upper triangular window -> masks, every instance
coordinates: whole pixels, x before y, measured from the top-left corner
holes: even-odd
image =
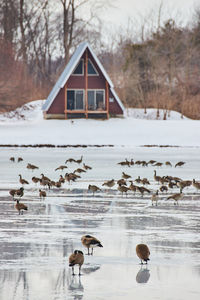
[[[73,75],[83,75],[84,74],[84,70],[83,59],[81,59],[75,69],[73,73]]]
[[[98,75],[98,73],[96,69],[92,63],[90,59],[88,59],[88,75]]]

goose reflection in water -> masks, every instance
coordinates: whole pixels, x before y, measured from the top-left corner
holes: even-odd
[[[76,277],[78,276],[71,276],[71,277],[68,284],[68,289],[73,296],[74,296],[74,300],[81,300],[83,298],[84,294],[84,288],[81,282],[81,278],[80,276]]]
[[[149,269],[146,268],[148,267],[144,267],[142,266],[138,272],[136,276],[136,282],[139,283],[147,283],[150,277],[150,273]]]

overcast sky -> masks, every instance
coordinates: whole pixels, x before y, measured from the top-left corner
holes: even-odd
[[[161,15],[162,19],[166,19],[170,17],[176,18],[178,21],[182,21],[182,23],[188,23],[188,21],[191,21],[193,12],[195,7],[200,7],[200,0],[113,0],[112,3],[117,8],[113,9],[109,9],[103,13],[103,16],[102,16],[107,23],[109,22],[115,26],[120,24],[123,25],[127,24],[127,20],[130,18],[132,19],[141,17],[146,16],[153,10],[155,11],[155,16],[157,12],[162,1],[163,5]]]

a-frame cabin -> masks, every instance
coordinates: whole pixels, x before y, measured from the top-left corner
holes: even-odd
[[[72,56],[50,93],[43,106],[44,119],[59,119],[78,118],[82,117],[87,118],[89,117],[94,118],[109,118],[109,116],[122,116],[124,112],[124,106],[115,92],[113,84],[105,70],[88,43],[84,42],[79,45]]]

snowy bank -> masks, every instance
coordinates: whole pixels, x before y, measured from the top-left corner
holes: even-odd
[[[102,120],[80,119],[72,121],[70,120],[44,120],[41,109],[43,101],[40,100],[31,102],[12,112],[4,114],[0,114],[0,145],[11,144],[21,145],[34,144],[72,145],[103,145],[126,146],[157,145],[182,146],[200,146],[200,121],[192,120],[185,118],[182,119],[180,114],[176,112],[171,112],[170,117],[165,120],[155,120],[156,110],[152,109],[148,109],[146,115],[143,109],[129,109],[126,113],[125,118],[121,119],[116,118],[103,121]],[[162,111],[160,111],[160,118],[163,118]]]

